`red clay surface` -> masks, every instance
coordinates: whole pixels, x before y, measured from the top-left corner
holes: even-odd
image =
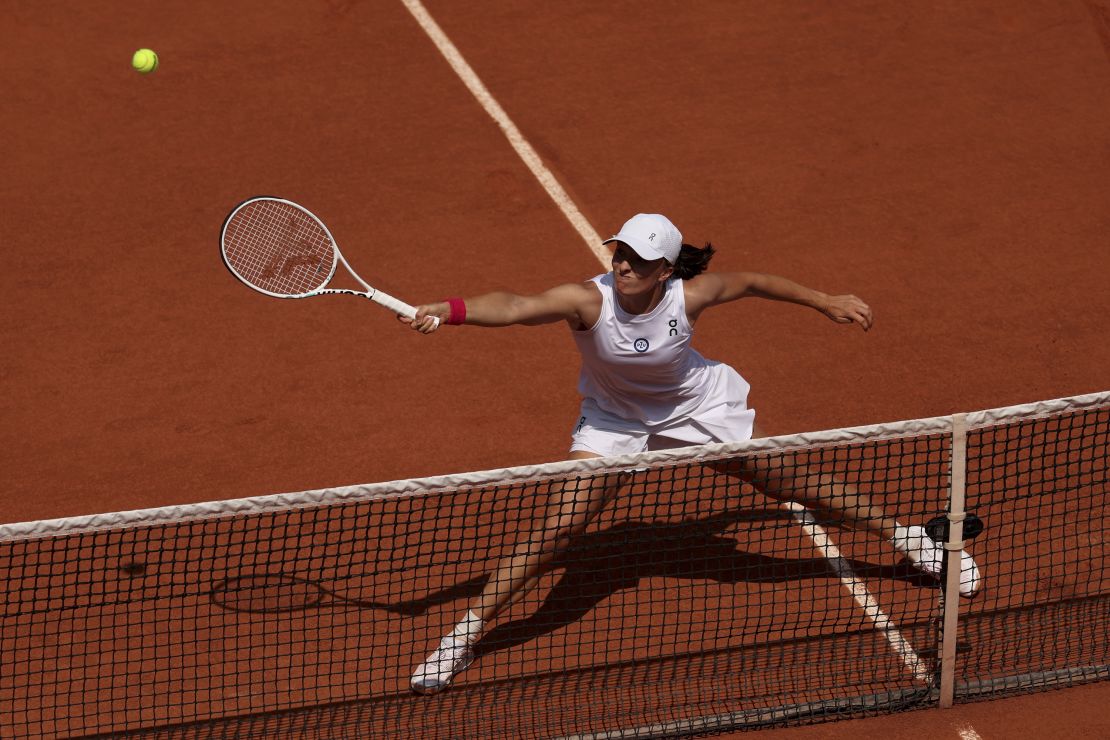
[[[500,289],[528,292],[597,274],[599,264],[398,1],[67,6],[20,3],[4,16],[3,90],[5,252],[0,460],[6,473],[0,521],[9,522],[210,500],[539,462],[563,458],[577,410],[575,352],[565,328],[451,329],[426,339],[403,329],[385,312],[352,298],[271,301],[237,284],[218,261],[217,230],[230,207],[251,194],[276,194],[301,202],[321,215],[362,277],[410,303]],[[696,347],[745,374],[765,433],[784,433],[949,413],[1103,390],[1108,386],[1110,151],[1110,6],[1105,2],[794,3],[486,3],[482,7],[436,0],[428,8],[600,233],[609,234],[634,211],[666,211],[693,242],[713,241],[721,250],[713,269],[771,271],[830,292],[854,292],[872,304],[878,324],[866,336],[796,307],[753,301],[718,309],[699,322]],[[1106,685],[961,708],[983,738],[1030,715],[1053,715],[1056,732],[1096,728]],[[127,69],[128,56],[140,45],[158,50],[163,66],[146,78]],[[915,713],[872,720],[891,736],[921,728]]]
[[[1096,740],[1110,735],[1110,716],[1095,710],[1110,701],[1110,683],[1073,687],[1065,690],[979,703],[958,705],[948,710],[932,709],[894,715],[818,725],[762,731],[758,736],[770,740],[857,740],[861,738],[883,738],[887,740],[919,740],[923,735],[948,740],[974,740],[976,736],[985,740],[1002,740],[1064,737],[1077,740]],[[751,738],[750,733],[721,736]]]

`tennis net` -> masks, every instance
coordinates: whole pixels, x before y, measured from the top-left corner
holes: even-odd
[[[1105,540],[1110,392],[984,412],[652,453],[113,514],[0,526],[0,737],[77,737],[130,733],[145,737],[661,737],[879,713],[945,702],[975,699],[1110,678]],[[558,548],[530,588],[497,617],[476,647],[477,659],[444,693],[417,697],[408,688],[409,676],[486,586],[498,561],[543,535],[553,501],[587,497],[614,492],[590,524]],[[916,569],[885,540],[805,502],[828,490],[869,495],[873,509],[845,512],[865,525],[876,510],[905,524],[926,524],[956,552],[977,516],[985,531],[966,545],[982,569],[983,590],[969,601]],[[779,488],[778,498],[763,496],[748,481],[752,469]]]

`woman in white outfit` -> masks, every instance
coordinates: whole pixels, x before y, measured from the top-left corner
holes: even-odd
[[[872,324],[872,309],[854,295],[829,296],[781,277],[747,272],[712,274],[704,272],[714,251],[711,245],[699,248],[683,243],[680,231],[662,214],[638,214],[624,224],[620,232],[604,243],[615,243],[611,272],[582,283],[560,285],[538,295],[524,296],[501,292],[418,307],[415,320],[401,319],[423,334],[435,331],[439,323],[483,326],[534,325],[566,321],[582,356],[579,390],[583,399],[570,450],[570,460],[627,454],[651,449],[747,440],[754,435],[754,411],[747,407],[748,383],[730,366],[705,359],[690,346],[694,323],[706,308],[752,296],[810,306],[837,323],[856,324],[868,331]],[[555,493],[542,531],[522,540],[511,554],[498,563],[486,586],[457,625],[416,670],[411,681],[412,689],[425,695],[441,691],[474,660],[473,646],[496,615],[533,583],[546,564],[601,510],[620,484],[616,476],[607,485]],[[846,525],[868,530],[889,541],[923,572],[939,577],[942,551],[919,526],[904,526],[873,505],[866,496],[826,475],[806,491],[795,483],[806,471],[761,466],[758,460],[745,461],[739,475],[767,495],[824,510]],[[961,559],[961,594],[971,597],[980,589],[980,576],[974,561],[964,552]]]

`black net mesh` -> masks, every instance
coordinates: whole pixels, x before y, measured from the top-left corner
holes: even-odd
[[[176,520],[119,524],[0,541],[0,576],[5,582],[0,613],[0,737],[71,737],[132,732],[153,737],[662,737],[892,711],[937,701],[940,594],[937,580],[919,571],[874,530],[884,517],[915,525],[947,511],[952,444],[947,432],[808,445],[804,448],[710,456],[698,447],[678,461],[417,492]],[[987,588],[963,607],[956,679],[958,697],[979,697],[1106,677],[1108,612],[1105,567],[1108,408],[975,429],[968,438],[968,508],[982,517],[987,529],[969,548],[981,566]],[[423,697],[408,690],[413,670],[464,615],[507,557],[530,550],[549,552],[530,587],[493,621],[475,647],[476,659],[443,693]],[[605,505],[584,527],[561,539],[552,536],[560,515],[603,501]],[[831,494],[858,505],[866,495],[872,508],[822,509]]]

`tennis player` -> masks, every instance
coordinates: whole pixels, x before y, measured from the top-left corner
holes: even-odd
[[[660,214],[637,214],[605,244],[615,244],[611,271],[583,283],[560,285],[538,295],[526,296],[500,292],[417,307],[415,319],[399,318],[424,334],[435,331],[439,323],[494,327],[567,322],[582,357],[579,390],[584,399],[571,436],[570,459],[630,454],[652,449],[748,440],[754,436],[754,411],[747,406],[748,384],[731,366],[705,359],[690,346],[694,324],[706,309],[750,296],[794,303],[814,309],[835,322],[870,329],[873,321],[870,307],[854,295],[831,296],[777,276],[747,272],[713,274],[705,272],[715,249],[684,244],[680,231]],[[582,530],[621,486],[616,475],[602,486],[553,494],[543,529],[525,538],[498,564],[482,593],[472,602],[466,615],[417,669],[411,679],[412,690],[424,694],[440,692],[475,659],[473,648],[497,613],[536,582],[545,565]],[[888,517],[863,494],[829,476],[808,475],[818,485],[800,486],[794,482],[806,477],[806,472],[746,459],[739,475],[767,495],[780,500],[790,499],[831,514],[838,522],[882,536],[924,573],[939,579],[943,550],[919,526],[906,526]],[[971,556],[961,552],[960,594],[972,597],[980,588],[980,573]]]

